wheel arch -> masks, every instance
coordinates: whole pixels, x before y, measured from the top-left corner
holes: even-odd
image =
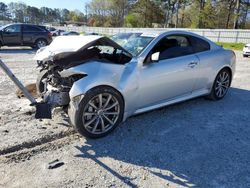
[[[231,87],[231,83],[233,78],[233,72],[231,67],[227,65],[224,66],[219,69],[219,72],[218,70],[215,76],[214,81],[215,81],[217,75],[223,70],[228,70],[230,74],[230,85]]]
[[[109,88],[115,91],[121,98],[120,97],[123,106],[123,110],[122,108],[123,113],[121,115],[121,121],[123,121],[125,113],[125,102],[123,94],[117,89],[109,85],[102,84],[104,85],[97,85],[88,89],[88,91],[80,95],[80,96],[75,102],[74,99],[70,101],[69,107],[68,109],[68,113],[71,124],[75,127],[77,131],[81,133],[81,132],[78,126],[78,116],[77,114],[79,110],[80,104],[84,98],[84,94],[85,95],[92,92],[91,91],[98,89],[105,88]],[[95,138],[99,138],[97,137],[92,137]],[[89,136],[88,134],[87,136]]]
[[[121,91],[120,91],[114,87],[109,85],[103,84],[101,85],[99,85],[89,88],[87,92],[86,93],[90,92],[92,90],[98,88],[103,88],[101,87],[105,88],[104,87],[113,89],[114,90],[121,96],[123,102],[124,108],[125,110],[125,103],[126,105],[125,100],[124,95],[123,95]]]

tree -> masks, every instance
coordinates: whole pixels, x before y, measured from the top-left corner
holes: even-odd
[[[216,26],[216,19],[217,15],[216,17],[215,7],[212,6],[212,4],[211,0],[207,0],[206,4],[205,4],[203,9],[200,13],[200,17],[202,21],[202,26],[205,28],[215,28]]]
[[[139,18],[138,20],[139,16],[138,15],[131,13],[129,14],[125,17],[125,25],[128,27],[138,27],[138,26],[140,22]]]
[[[62,9],[60,12],[61,21],[63,22],[68,20],[70,11],[66,9]]]
[[[10,17],[8,11],[8,7],[5,3],[1,2],[0,3],[0,18],[1,20],[5,20],[9,18]]]
[[[135,15],[133,16],[136,16],[139,21],[140,19],[140,23],[138,23],[138,27],[152,27],[152,23],[163,23],[164,19],[164,12],[153,2],[149,0],[138,0],[133,6],[130,12],[131,13]]]
[[[26,10],[24,16],[25,14],[25,19],[26,19],[25,21],[30,23],[34,23],[38,24],[42,22],[42,15],[39,9],[35,7],[28,6]]]
[[[68,19],[69,21],[78,22],[84,22],[84,14],[79,11],[75,10],[76,11],[70,11],[68,15]]]
[[[8,6],[11,14],[13,18],[13,21],[18,22],[25,22],[25,12],[27,8],[27,5],[23,3],[13,3],[13,2],[8,5]]]

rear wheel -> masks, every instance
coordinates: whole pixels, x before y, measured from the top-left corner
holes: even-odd
[[[48,42],[44,39],[37,39],[35,43],[35,48],[39,49],[43,47],[47,46]]]
[[[104,137],[112,131],[119,125],[123,118],[124,106],[123,100],[120,94],[115,90],[109,87],[99,87],[91,90],[86,94],[80,103],[77,111],[76,112],[76,123],[75,128],[81,135],[92,138],[97,138]]]
[[[213,100],[219,100],[223,98],[227,93],[231,83],[231,74],[229,70],[227,69],[222,69],[218,74],[214,82],[213,87],[210,94],[206,97]]]
[[[248,55],[243,54],[243,57],[248,57]]]

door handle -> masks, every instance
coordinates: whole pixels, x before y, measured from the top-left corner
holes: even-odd
[[[188,65],[188,67],[193,68],[199,63],[197,62],[190,62]]]

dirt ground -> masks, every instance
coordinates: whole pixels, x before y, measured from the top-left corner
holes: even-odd
[[[0,69],[0,187],[142,187],[235,187],[240,188],[250,187],[250,58],[243,58],[241,52],[237,52],[237,70],[229,93],[222,101],[214,102],[200,98],[167,107],[130,118],[107,137],[95,140],[84,138],[75,133],[69,124],[67,116],[60,112],[55,113],[53,120],[46,120],[40,121],[34,119],[34,110],[26,99],[18,99],[15,95],[16,88]],[[0,57],[25,84],[36,82],[36,62],[32,60],[35,51],[29,49],[11,48],[2,48],[0,52]],[[49,163],[57,159],[61,162],[57,168],[49,169]]]

